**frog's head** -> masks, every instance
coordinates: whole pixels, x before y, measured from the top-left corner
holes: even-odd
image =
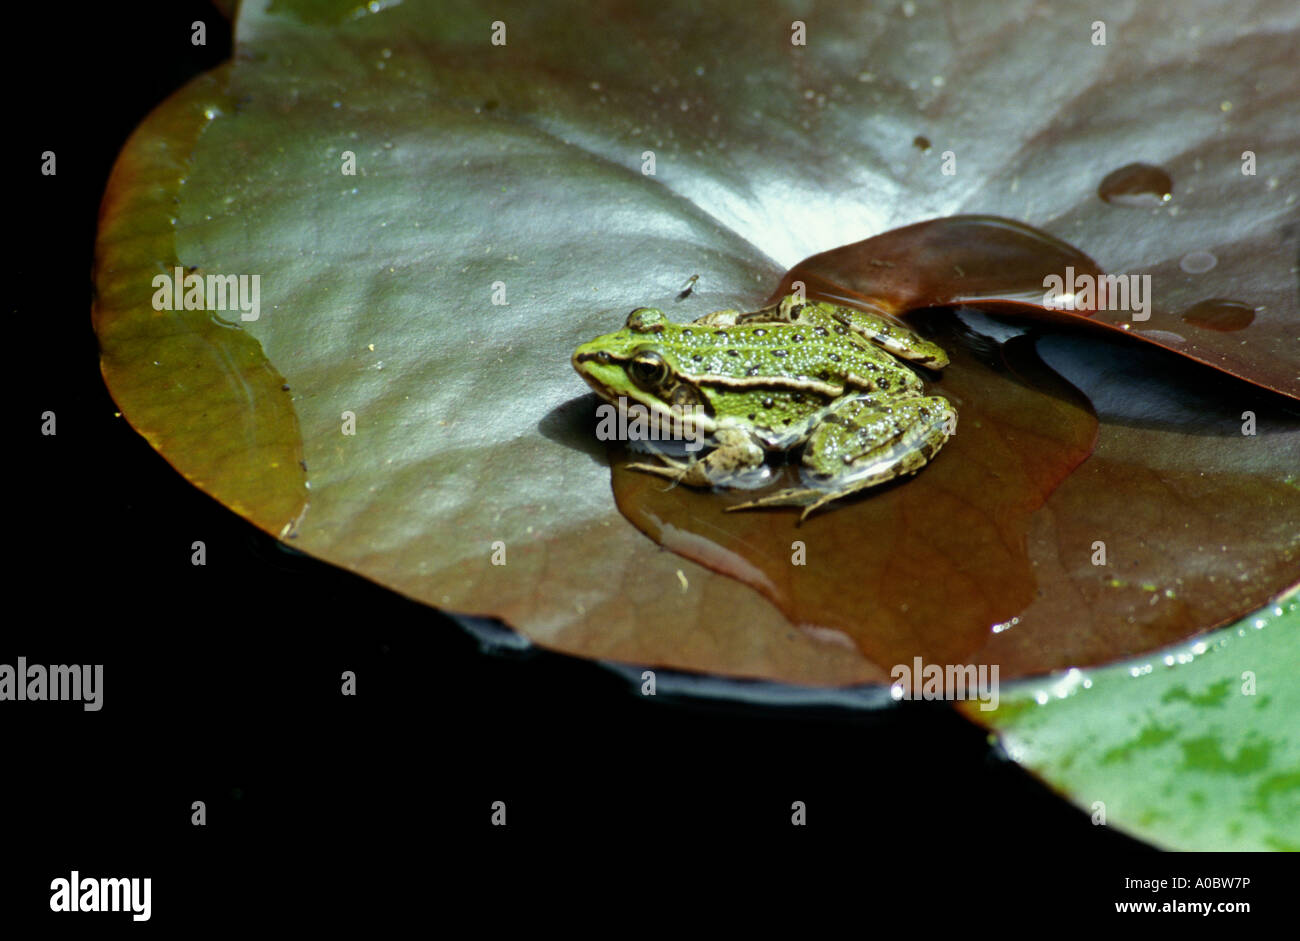
[[[572,356],[573,369],[605,400],[616,403],[621,396],[657,412],[675,406],[688,409],[705,403],[698,389],[681,376],[676,359],[661,335],[675,327],[659,309],[639,308],[629,314],[624,329],[602,336],[579,346]]]

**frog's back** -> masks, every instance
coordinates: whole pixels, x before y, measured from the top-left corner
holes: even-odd
[[[832,326],[793,324],[740,324],[724,327],[691,325],[674,332],[673,344],[680,371],[692,377],[759,381],[762,377],[809,383],[809,392],[815,384],[822,395],[834,395],[834,389],[921,388],[921,382],[909,369],[839,323]]]

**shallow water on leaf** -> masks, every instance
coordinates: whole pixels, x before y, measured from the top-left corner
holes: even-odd
[[[621,467],[639,456],[619,446],[611,449],[614,491],[620,510],[633,524],[668,549],[746,582],[776,603],[792,622],[826,643],[852,645],[883,667],[910,662],[999,664],[1003,677],[1102,663],[1156,648],[1218,625],[1263,602],[1300,575],[1300,492],[1285,468],[1300,466],[1300,415],[1286,399],[1147,345],[1098,338],[1073,329],[1020,326],[970,309],[922,311],[908,322],[948,350],[953,362],[928,391],[948,397],[959,410],[958,432],[919,474],[836,503],[797,527],[798,509],[722,512],[764,491],[700,491]],[[1248,407],[1256,412],[1256,435],[1243,435],[1241,415]]]

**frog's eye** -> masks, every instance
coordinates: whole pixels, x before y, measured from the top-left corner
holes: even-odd
[[[654,308],[638,308],[629,314],[626,323],[627,327],[638,332],[662,332],[666,317],[663,312]]]
[[[659,353],[652,351],[646,351],[637,354],[629,365],[628,370],[631,377],[637,384],[646,389],[653,390],[663,385],[670,376],[671,370],[668,363]]]

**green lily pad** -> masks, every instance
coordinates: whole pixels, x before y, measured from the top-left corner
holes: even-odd
[[[1094,819],[1165,848],[1187,850],[1300,850],[1300,683],[1300,600],[1294,591],[1288,597],[1229,628],[1140,659],[1094,670],[1072,670],[1045,680],[1025,680],[1002,690],[996,709],[986,711],[975,701],[960,705],[970,718],[995,729],[1007,754],[1062,792]]]

